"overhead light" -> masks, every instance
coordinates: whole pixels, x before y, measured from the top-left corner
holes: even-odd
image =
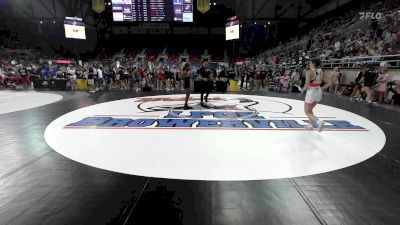
[[[216,5],[215,1],[214,3],[214,7]]]
[[[254,22],[255,26],[257,23],[258,22]]]
[[[210,4],[211,5],[212,5],[211,1]]]
[[[55,22],[57,21],[53,21],[53,24],[57,23]]]
[[[111,4],[111,2],[108,2],[109,7]]]
[[[270,25],[271,23],[269,20],[267,24]]]
[[[264,27],[267,27],[265,24]]]
[[[40,21],[40,24],[44,23],[42,22],[44,21]]]

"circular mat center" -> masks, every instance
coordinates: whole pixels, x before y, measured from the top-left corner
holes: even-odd
[[[316,174],[344,168],[361,162],[373,156],[383,148],[386,140],[384,133],[377,125],[360,116],[337,108],[319,105],[315,109],[315,114],[326,122],[324,132],[306,130],[307,119],[304,114],[302,101],[280,98],[244,95],[215,95],[210,96],[207,109],[200,106],[197,95],[190,99],[191,110],[183,110],[184,95],[176,95],[145,97],[114,101],[95,105],[77,110],[62,116],[51,123],[45,131],[45,139],[54,150],[71,159],[97,168],[134,175],[174,179],[199,180],[258,180],[295,177]]]

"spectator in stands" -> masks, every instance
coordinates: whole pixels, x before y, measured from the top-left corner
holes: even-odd
[[[291,79],[287,72],[285,72],[283,76],[280,77],[280,82],[279,80],[280,86],[280,91],[285,90],[285,92],[289,92],[289,88],[290,80]]]
[[[41,70],[40,74],[42,79],[47,80],[49,79],[49,71],[47,67],[45,66],[44,65],[41,69]]]
[[[0,65],[0,87],[6,87],[6,81],[5,83],[6,79],[6,76],[4,71],[2,67],[2,65]]]
[[[56,75],[56,76],[52,78],[54,79],[63,79],[64,77],[64,75],[61,69],[59,70],[57,70]]]
[[[157,75],[157,81],[156,90],[163,90],[165,77],[165,73],[162,69],[161,66],[159,66],[156,73]]]
[[[339,93],[340,83],[340,71],[339,67],[335,67],[334,70],[331,75],[332,84],[331,88],[333,85],[333,93],[336,95],[340,94]]]
[[[391,31],[390,31],[388,32],[387,32],[385,36],[384,43],[388,45],[389,47],[393,47],[395,44],[396,36],[395,32]]]
[[[192,80],[195,80],[197,77],[197,72],[198,68],[194,66],[193,65],[191,72]]]
[[[18,72],[20,76],[25,89],[27,89],[28,88],[30,84],[28,71],[24,67],[21,63],[19,66],[19,68]]]
[[[306,75],[307,71],[311,69],[310,68],[308,64],[306,67],[305,66],[301,73],[300,78],[301,83],[301,87],[303,87],[304,83],[305,85]]]
[[[50,69],[49,79],[55,79],[53,78],[57,77],[57,73],[58,69],[57,66],[51,66]]]
[[[342,55],[340,54],[341,48],[341,42],[339,40],[335,43],[334,47],[335,55]],[[337,58],[339,58],[338,56]]]
[[[291,74],[290,86],[293,88],[295,84],[296,85],[299,86],[301,85],[300,76],[298,70],[299,69],[294,69],[292,73]],[[295,90],[295,92],[298,92],[297,88],[292,90]]]
[[[368,46],[367,47],[368,54],[373,56],[377,54],[378,54],[378,48],[377,44],[378,42],[376,38],[375,39],[371,39],[369,42]]]

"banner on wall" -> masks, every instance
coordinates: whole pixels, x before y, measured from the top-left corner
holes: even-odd
[[[93,11],[95,11],[97,13],[102,13],[105,9],[105,1],[103,0],[92,0],[92,5]]]
[[[197,7],[198,11],[202,12],[200,13],[205,13],[209,11],[210,9],[210,0],[198,0],[197,3]]]

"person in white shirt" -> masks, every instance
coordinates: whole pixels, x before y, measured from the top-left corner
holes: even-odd
[[[100,67],[96,69],[98,79],[97,84],[96,91],[97,91],[102,87],[103,83],[103,72],[101,67]]]
[[[388,44],[393,44],[396,37],[397,36],[393,33],[395,32],[388,32],[385,37],[385,43]]]
[[[300,76],[297,70],[294,70],[291,75],[291,77],[290,86],[293,87],[295,85],[300,85]]]
[[[340,51],[341,44],[340,41],[337,41],[334,46],[335,51]]]

